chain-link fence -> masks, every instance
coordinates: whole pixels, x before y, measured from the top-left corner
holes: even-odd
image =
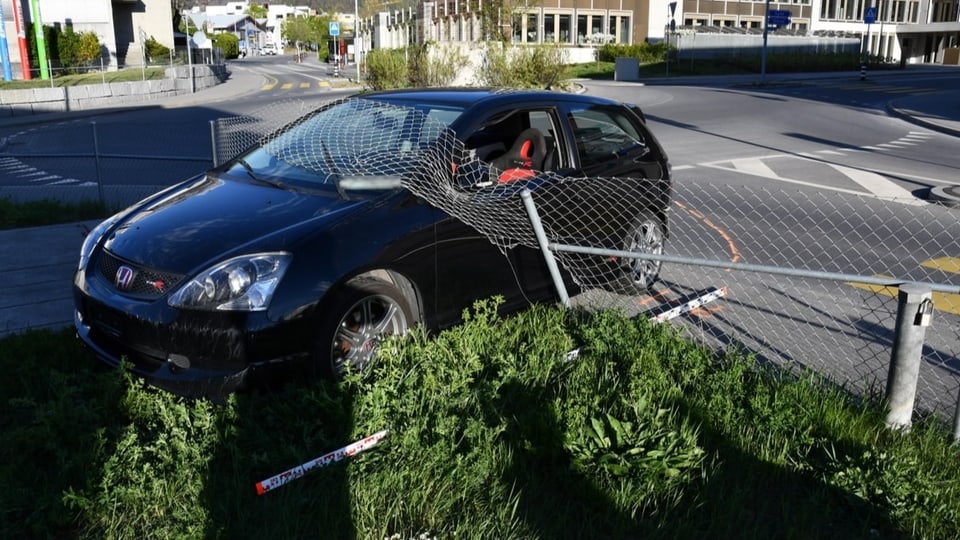
[[[112,125],[100,126],[95,122],[62,125],[63,144],[52,145],[42,142],[48,135],[41,131],[33,133],[28,130],[16,136],[14,144],[4,144],[0,154],[0,174],[5,178],[0,190],[0,197],[19,202],[42,200],[57,200],[65,202],[100,201],[107,209],[118,210],[179,181],[203,172],[211,166],[209,130],[199,135],[199,140],[206,139],[196,155],[172,155],[165,152],[164,138],[185,136],[177,131],[159,131],[151,136],[153,144],[144,147],[140,138],[132,140],[129,127]],[[101,142],[108,137],[113,143],[108,146]]]
[[[716,347],[737,346],[762,358],[790,368],[810,368],[858,392],[883,392],[889,369],[898,307],[897,286],[881,286],[869,278],[889,279],[889,283],[918,282],[931,286],[936,310],[930,327],[926,329],[916,404],[918,409],[953,415],[960,385],[960,224],[957,209],[915,200],[886,200],[873,197],[805,190],[788,191],[751,185],[678,184],[675,189],[670,235],[664,253],[686,263],[665,263],[655,291],[663,297],[682,296],[708,286],[726,287],[727,295],[711,307],[682,320],[688,334]],[[774,267],[783,273],[742,270],[752,265]],[[729,268],[706,266],[724,262]]]
[[[932,286],[936,313],[925,335],[916,409],[949,417],[956,406],[960,381],[960,226],[956,209],[916,200],[891,200],[809,189],[784,190],[757,184],[738,185],[675,181],[671,190],[661,182],[616,178],[562,178],[547,172],[498,184],[498,173],[440,124],[428,130],[429,118],[392,114],[388,107],[357,103],[346,117],[297,130],[307,135],[302,146],[286,141],[275,149],[299,154],[287,157],[311,170],[337,169],[341,174],[401,174],[404,186],[435,206],[473,226],[506,251],[520,244],[540,250],[540,238],[545,238],[561,267],[577,286],[570,289],[573,304],[591,309],[621,309],[632,315],[652,315],[672,308],[715,288],[723,288],[724,296],[672,320],[688,336],[716,349],[734,347],[791,371],[808,367],[860,395],[880,395],[888,375],[897,318],[897,283],[918,282]],[[204,159],[77,152],[69,155],[45,154],[48,175],[65,168],[84,182],[70,188],[128,203],[159,188],[148,182],[133,186],[123,180],[134,170],[149,175],[145,160],[155,160],[164,180],[194,174],[210,165]],[[212,126],[214,163],[224,162],[295,118],[312,113],[316,106],[286,102],[247,116],[216,120]],[[396,151],[372,152],[359,161],[341,159],[348,151],[379,146],[368,134],[378,132],[409,145]],[[541,220],[543,237],[532,225],[523,193],[527,192]],[[600,250],[601,254],[569,251],[564,245]],[[339,145],[320,144],[339,139]]]

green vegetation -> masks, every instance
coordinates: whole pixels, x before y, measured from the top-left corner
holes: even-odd
[[[146,40],[145,44],[148,61],[156,64],[159,63],[169,62],[171,51],[171,49],[160,43],[152,36]]]
[[[47,225],[106,218],[109,212],[102,203],[95,201],[86,201],[78,203],[66,203],[52,199],[48,199],[26,202],[14,202],[8,197],[0,197],[0,230]]]
[[[956,538],[960,533],[960,459],[941,423],[922,419],[906,434],[883,429],[881,409],[870,400],[858,400],[808,374],[789,378],[739,355],[718,356],[684,340],[671,326],[628,320],[612,312],[592,316],[539,306],[507,320],[496,315],[496,302],[481,302],[462,325],[428,339],[423,333],[384,344],[381,362],[366,376],[289,387],[281,393],[241,393],[221,405],[175,397],[101,366],[68,331],[33,331],[0,340],[2,410],[0,414],[0,537],[157,538],[551,538]],[[258,497],[254,484],[384,428],[391,436],[372,450],[321,469]],[[581,347],[578,359],[563,360],[573,347]]]
[[[672,58],[668,67],[665,62],[662,50],[652,47],[607,45],[598,49],[598,61],[566,66],[564,78],[613,79],[615,71],[615,59],[619,57],[638,58],[641,78],[657,78],[683,76],[711,76],[760,74],[762,61],[760,54],[746,54],[737,58],[723,59]],[[821,54],[777,53],[768,55],[766,69],[767,73],[821,72],[856,70],[860,68],[860,55],[827,53]],[[897,65],[883,62],[872,57],[868,66],[869,70],[892,69]]]
[[[466,64],[466,58],[455,48],[436,48],[434,43],[427,43],[420,45],[412,45],[402,49],[375,49],[366,56],[366,84],[375,90],[427,86],[445,86],[454,81],[458,70]]]
[[[490,86],[524,88],[550,88],[559,89],[564,72],[565,60],[565,48],[555,45],[547,45],[507,48],[490,45],[487,50],[486,60],[478,71],[478,76],[483,83]]]
[[[147,80],[160,80],[166,78],[165,67],[150,67],[143,70],[138,68],[115,71],[95,72],[59,76],[46,80],[37,79],[27,80],[0,81],[0,90],[60,87],[68,87],[89,84],[98,84]]]
[[[229,33],[220,33],[212,36],[212,40],[214,47],[221,49],[226,58],[233,59],[239,57],[240,50],[239,43],[239,39],[236,35]]]

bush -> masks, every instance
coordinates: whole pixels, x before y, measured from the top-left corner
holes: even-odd
[[[412,86],[445,86],[453,82],[459,70],[466,65],[467,60],[457,47],[436,47],[435,44],[426,43],[419,46],[412,46],[408,47],[409,69]]]
[[[437,48],[430,43],[415,45],[400,50],[376,49],[367,55],[368,84],[375,90],[409,87],[446,86],[454,80],[459,70],[466,65],[467,60],[458,48],[448,47]]]
[[[642,64],[662,62],[666,56],[669,45],[663,42],[652,44],[644,42],[629,45],[625,44],[606,44],[598,48],[596,52],[597,60],[601,62],[613,62],[618,58],[637,58]]]
[[[533,88],[553,88],[559,83],[565,68],[566,55],[564,49],[558,45],[548,44],[544,45],[507,48],[502,48],[495,45],[488,47],[484,64],[479,71],[479,77],[485,85],[500,87]]]
[[[225,58],[234,59],[239,57],[239,38],[235,35],[227,33],[213,35],[212,39],[214,46],[220,48],[223,52]]]
[[[367,84],[376,90],[405,87],[408,83],[408,68],[404,50],[392,49],[373,49],[367,56]]]
[[[147,57],[150,62],[155,63],[162,63],[168,61],[170,56],[170,49],[157,41],[156,41],[152,35],[145,43]]]

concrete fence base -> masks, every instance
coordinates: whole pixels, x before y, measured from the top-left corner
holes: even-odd
[[[0,117],[21,116],[82,110],[111,105],[117,105],[148,102],[158,98],[183,94],[218,85],[227,79],[226,65],[172,66],[166,69],[167,79],[84,85],[68,87],[38,88],[0,91]],[[191,68],[194,79],[191,83]]]

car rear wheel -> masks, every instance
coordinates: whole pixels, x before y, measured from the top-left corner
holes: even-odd
[[[646,254],[659,255],[663,254],[665,235],[665,228],[661,220],[652,211],[644,211],[635,220],[624,239],[623,250],[633,252]],[[629,294],[646,293],[658,278],[662,262],[658,260],[650,260],[635,258],[624,258],[620,261],[622,274],[619,287]]]
[[[327,307],[321,326],[320,354],[328,359],[324,371],[339,378],[348,370],[364,370],[374,360],[380,344],[386,337],[405,334],[416,322],[408,300],[398,288],[387,282],[374,279],[361,279],[350,282],[341,290],[333,304]]]

